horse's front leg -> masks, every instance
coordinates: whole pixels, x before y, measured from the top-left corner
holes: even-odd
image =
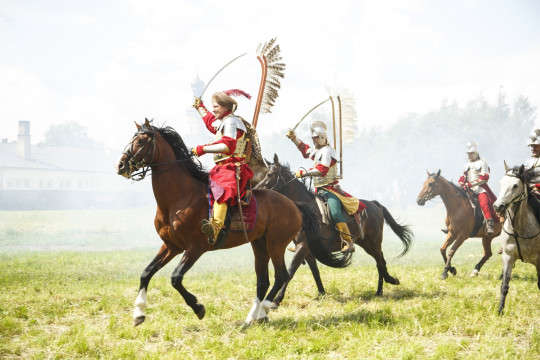
[[[257,280],[257,284],[256,297],[249,313],[245,321],[245,325],[250,325],[259,320],[266,320],[264,314],[261,318],[261,303],[265,296],[270,284],[269,280],[268,265],[270,257],[266,247],[266,239],[263,237],[251,242],[252,249],[255,256],[255,268]]]
[[[456,239],[456,238],[452,232],[449,232],[440,250],[445,264],[445,267],[442,274],[441,275],[441,279],[444,280],[448,277],[448,272],[451,268],[451,264],[449,259],[446,254],[446,251],[447,247],[451,245]],[[451,251],[452,255],[453,257],[453,251],[452,253]]]
[[[277,309],[281,303],[284,297],[285,292],[289,283],[292,279],[294,277],[295,273],[299,267],[306,258],[306,256],[308,249],[303,241],[297,245],[295,253],[292,259],[287,280],[280,290],[277,295],[274,299],[271,306],[272,309]],[[315,280],[317,281],[317,278],[314,273]],[[318,268],[317,271],[318,276]]]
[[[163,243],[157,254],[150,264],[146,267],[141,276],[140,281],[140,285],[138,295],[135,302],[135,307],[133,317],[135,327],[145,321],[145,309],[147,305],[147,289],[150,281],[154,274],[164,266],[180,252],[174,251],[170,249]]]
[[[203,305],[197,302],[197,298],[192,294],[186,290],[182,283],[184,276],[187,272],[200,257],[204,253],[203,249],[192,247],[187,249],[182,258],[179,264],[173,272],[171,278],[172,286],[181,294],[188,306],[190,306],[199,319],[203,318],[205,314],[205,309]]]
[[[501,295],[498,312],[502,315],[505,304],[505,300],[509,290],[509,283],[511,279],[511,275],[516,259],[516,258],[512,253],[512,255],[504,251],[502,255],[503,268],[502,277],[501,291]]]
[[[488,237],[484,236],[483,238],[482,236],[482,243],[484,251],[484,254],[482,258],[479,263],[475,266],[474,270],[471,272],[470,276],[472,277],[477,276],[480,270],[485,263],[492,255],[491,244],[493,237]]]

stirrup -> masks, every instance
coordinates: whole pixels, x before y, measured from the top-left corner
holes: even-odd
[[[216,241],[220,229],[217,229],[216,223],[215,225],[213,221],[214,220],[203,219],[201,222],[201,230],[207,237],[210,245],[214,245]]]

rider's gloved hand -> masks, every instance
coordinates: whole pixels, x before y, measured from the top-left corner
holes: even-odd
[[[306,172],[303,170],[299,170],[295,172],[295,177],[297,178],[301,178],[305,176]]]
[[[201,103],[202,105],[202,101],[199,97],[195,97],[194,103],[193,103],[192,107],[196,109],[200,106]]]
[[[203,145],[200,145],[193,148],[191,148],[190,153],[198,157],[203,155],[204,154]]]
[[[295,130],[289,129],[287,135],[286,133],[287,138],[292,139],[290,140],[294,140],[296,139],[296,135],[294,131]]]

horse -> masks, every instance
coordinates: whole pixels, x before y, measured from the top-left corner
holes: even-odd
[[[444,270],[441,275],[441,279],[444,280],[448,278],[448,271],[453,275],[457,274],[456,268],[451,265],[451,261],[455,253],[465,240],[474,237],[481,237],[484,251],[484,255],[474,268],[470,275],[471,277],[478,276],[480,270],[487,260],[492,256],[491,245],[492,239],[498,236],[501,232],[502,224],[499,222],[495,223],[493,235],[487,235],[483,226],[476,225],[475,210],[471,204],[468,193],[456,185],[450,182],[440,175],[441,169],[436,173],[431,174],[427,172],[428,176],[417,198],[417,204],[423,206],[428,201],[438,196],[440,196],[447,210],[447,215],[445,221],[448,231],[446,238],[440,250],[445,264]],[[446,251],[448,246],[452,245],[447,258]]]
[[[528,202],[528,190],[527,188],[528,176],[524,166],[516,167],[509,169],[505,162],[505,169],[506,173],[500,181],[500,192],[497,200],[494,204],[494,208],[496,212],[505,218],[501,240],[503,252],[502,257],[503,270],[502,275],[501,294],[499,306],[499,314],[503,313],[505,302],[509,289],[509,285],[513,268],[517,259],[521,259],[521,261],[531,263],[536,267],[538,279],[537,285],[540,290],[540,227],[533,210]]]
[[[134,326],[141,324],[146,319],[145,310],[147,303],[147,288],[152,276],[176,256],[183,253],[181,260],[173,272],[171,278],[172,285],[180,294],[200,320],[205,316],[205,308],[184,286],[182,282],[186,273],[205,252],[215,250],[200,229],[201,220],[209,216],[209,179],[200,162],[196,162],[179,134],[170,127],[159,128],[151,125],[147,119],[143,125],[136,124],[137,130],[116,165],[116,173],[127,178],[142,180],[150,170],[153,190],[157,206],[157,210],[154,223],[157,233],[163,242],[156,256],[144,270],[140,278],[140,284],[133,315]],[[231,248],[250,242],[255,258],[255,270],[257,279],[256,298],[244,323],[251,324],[259,320],[267,320],[271,302],[288,277],[284,256],[285,248],[300,230],[305,231],[310,245],[322,260],[335,267],[345,267],[351,262],[347,256],[330,253],[318,239],[320,231],[314,214],[306,204],[297,204],[279,193],[269,190],[258,190],[253,192],[257,202],[256,226],[251,232],[230,232],[222,248]],[[271,258],[275,270],[274,285],[267,294],[270,285],[268,264]]]
[[[385,221],[402,241],[404,248],[399,258],[408,252],[414,236],[409,227],[397,223],[387,209],[376,201],[369,201],[361,200],[365,203],[367,216],[363,217],[363,227],[364,237],[356,243],[362,247],[367,253],[375,259],[378,272],[378,284],[375,296],[381,296],[383,292],[383,281],[393,285],[399,285],[399,280],[388,273],[381,246],[383,238],[383,226]],[[287,165],[280,164],[278,156],[274,154],[273,163],[269,163],[266,176],[256,188],[264,188],[276,190],[294,201],[301,201],[306,203],[315,211],[322,230],[322,241],[326,242],[333,250],[339,251],[341,244],[339,233],[333,225],[324,223],[314,194],[308,190],[302,182],[296,178]],[[296,248],[289,270],[289,278],[274,300],[272,308],[277,308],[283,299],[288,284],[292,279],[297,269],[304,260],[308,263],[317,286],[319,296],[324,295],[325,291],[320,277],[320,273],[309,242],[306,248],[302,233],[295,242]],[[348,225],[354,238],[358,238],[360,231],[357,225]]]

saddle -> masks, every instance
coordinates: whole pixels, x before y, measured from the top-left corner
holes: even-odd
[[[254,230],[256,224],[257,210],[257,201],[255,196],[252,191],[247,191],[245,197],[241,199],[240,203],[242,207],[243,222],[237,205],[232,206],[228,204],[228,208],[224,223],[224,227],[222,228],[214,245],[214,249],[219,249],[222,247],[226,240],[230,231],[237,232],[243,232],[243,225],[244,223],[246,232],[249,232]]]
[[[527,202],[528,200],[528,204],[531,208],[539,224],[540,224],[540,200],[538,196],[535,192],[531,191],[529,191],[528,197]]]
[[[316,192],[315,195],[316,202],[320,211],[321,216],[323,224],[332,225],[335,229],[336,223],[332,217],[328,204],[328,200],[326,196],[323,192]],[[367,218],[367,213],[365,210],[360,213],[356,213],[352,215],[349,215],[346,210],[342,207],[341,211],[343,215],[346,220],[347,225],[352,225],[359,226],[361,223],[364,217]]]

